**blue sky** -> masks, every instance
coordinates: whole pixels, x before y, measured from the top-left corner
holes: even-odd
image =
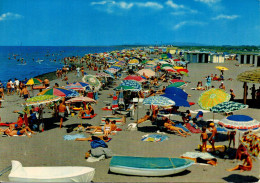
[[[260,45],[260,0],[147,0],[60,0],[0,0],[0,45],[4,46],[8,45],[39,46],[82,46],[105,45],[140,44],[154,44],[184,42],[185,43],[197,43],[211,45]]]

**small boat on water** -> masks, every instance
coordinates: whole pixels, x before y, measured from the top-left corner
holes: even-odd
[[[194,164],[194,161],[186,159],[178,158],[156,157],[143,157],[121,156],[113,156],[110,163],[110,171],[116,173],[129,175],[146,176],[165,176],[175,174],[181,172],[185,170],[193,164]]]
[[[23,167],[21,163],[18,161],[12,160],[12,168],[10,173],[8,177],[11,182],[91,182],[93,178],[95,173],[95,169],[90,167],[71,166],[57,167]]]

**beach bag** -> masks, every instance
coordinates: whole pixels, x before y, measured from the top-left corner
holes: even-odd
[[[129,124],[128,125],[127,130],[131,131],[136,130],[137,130],[137,123],[131,123]]]
[[[91,148],[96,149],[94,148],[102,147],[107,148],[108,147],[106,143],[102,140],[93,140],[90,145],[91,145]]]

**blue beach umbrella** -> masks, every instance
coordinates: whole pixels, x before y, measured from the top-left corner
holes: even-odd
[[[165,92],[165,94],[170,94],[174,96],[180,97],[186,100],[187,100],[188,96],[188,94],[186,92],[179,88],[175,87],[166,87]]]
[[[166,97],[170,99],[175,102],[175,106],[179,106],[180,107],[181,106],[186,107],[190,107],[190,105],[188,101],[183,98],[175,96],[171,94],[164,94],[160,96]]]

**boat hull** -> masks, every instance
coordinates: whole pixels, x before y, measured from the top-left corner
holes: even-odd
[[[110,164],[110,171],[114,173],[124,174],[128,175],[145,176],[165,176],[175,174],[181,172],[185,170],[194,163],[194,161],[178,158],[160,158],[140,157],[118,156],[114,156],[111,161]]]

